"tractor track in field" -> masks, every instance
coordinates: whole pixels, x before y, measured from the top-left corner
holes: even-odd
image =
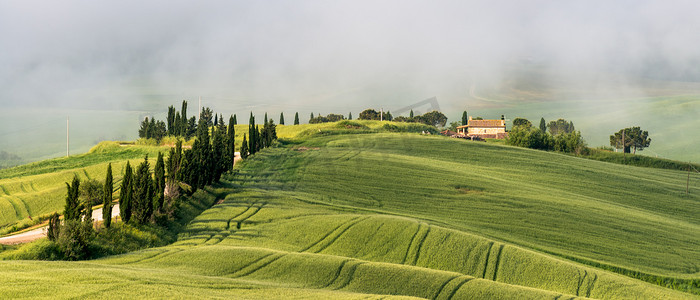
[[[346,277],[344,279],[339,286],[338,286],[332,289],[336,290],[339,290],[344,288],[348,286],[351,281],[352,281],[354,274],[359,266],[360,266],[367,263],[364,262],[358,262],[355,264],[353,264],[348,267],[348,273]]]
[[[236,277],[242,277],[247,276],[264,268],[287,255],[288,254],[278,253],[273,253],[260,259],[253,263],[239,270],[239,272],[246,268],[250,267],[257,263],[262,261],[265,260],[262,264],[250,270],[246,271],[241,274],[237,274],[233,276]],[[265,259],[272,257],[271,259],[267,260]]]
[[[417,235],[420,232],[422,224],[419,222],[415,233],[413,235],[407,247],[406,252],[402,261],[402,264],[406,264],[406,261],[408,257],[411,247],[412,246]]]
[[[454,296],[462,286],[475,278],[469,278],[469,277],[467,278],[461,282],[452,290],[447,298],[449,300],[453,298]]]
[[[309,250],[311,248],[320,243],[324,240],[334,232],[343,226],[361,217],[358,216],[354,217],[347,221],[340,224],[332,230],[330,231],[318,240],[317,241],[302,249],[298,252],[305,252]]]
[[[149,255],[133,261],[123,263],[126,264],[133,264],[142,262],[167,252],[169,251],[166,249],[160,248],[162,249],[156,249],[150,250],[154,253],[151,255],[149,253]]]
[[[153,256],[139,261],[139,263],[144,263],[156,261],[183,251],[184,251],[184,249],[176,248],[174,249],[165,251]]]
[[[486,253],[486,255],[483,272],[481,278],[486,278],[486,273],[488,268],[488,264],[490,256],[491,250],[494,244],[494,242],[489,242],[489,247]]]
[[[29,205],[21,198],[17,196],[14,198],[17,198],[23,205],[28,216],[31,216],[31,213]]]
[[[5,195],[10,196],[10,194],[7,190],[4,185],[0,185],[0,189]]]
[[[327,284],[322,287],[323,288],[327,288],[337,281],[340,275],[342,270],[347,263],[353,260],[351,259],[345,259],[347,260],[343,260],[337,270],[332,280]]]
[[[358,220],[354,222],[348,226],[336,235],[329,241],[325,243],[325,246],[321,246],[321,248],[316,251],[315,252],[315,253],[319,253],[327,248],[331,245],[336,241],[345,233],[351,228],[361,222],[366,220],[370,218],[371,217],[366,217]]]
[[[454,280],[462,276],[463,275],[456,275],[458,276],[454,276],[445,281],[437,290],[434,296],[430,298],[434,300],[438,298],[438,297],[442,292],[447,285]]]
[[[593,289],[598,277],[597,274],[594,273],[593,276],[593,278],[588,285],[587,289],[586,290],[586,297],[590,297],[592,290]]]
[[[22,219],[20,208],[20,207],[14,198],[15,197],[9,196],[7,198],[8,201],[12,206],[15,212],[17,219]]]
[[[493,281],[496,281],[497,279],[497,274],[499,267],[501,259],[502,253],[504,246],[502,243],[499,247],[497,256],[496,257],[496,261],[494,267]]]
[[[256,201],[248,206],[246,209],[230,218],[227,222],[226,230],[229,230],[231,222],[236,218],[242,215],[252,208],[254,205],[258,203],[258,201]]]
[[[411,265],[417,265],[418,258],[419,258],[422,247],[429,234],[431,229],[430,225],[427,225],[427,229],[421,240],[418,245],[416,251],[416,253],[413,260],[413,264]]]
[[[580,291],[583,284],[588,274],[587,271],[583,270],[584,273],[582,277],[580,271],[578,271],[579,277],[577,281],[577,286],[576,295],[579,296],[580,296]]]

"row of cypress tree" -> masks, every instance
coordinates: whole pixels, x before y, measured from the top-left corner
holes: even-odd
[[[271,146],[273,142],[277,139],[276,126],[273,120],[268,118],[266,112],[264,119],[263,127],[261,128],[255,124],[255,118],[251,111],[249,122],[248,135],[244,134],[242,146],[240,153],[242,158],[245,158],[256,153],[264,148]]]

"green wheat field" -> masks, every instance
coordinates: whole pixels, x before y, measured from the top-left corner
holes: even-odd
[[[690,192],[686,194],[687,172],[637,167],[590,160],[562,154],[420,134],[423,129],[413,125],[374,121],[352,126],[337,124],[279,126],[279,143],[240,163],[216,185],[192,195],[215,204],[188,224],[172,245],[80,262],[0,260],[0,293],[3,298],[180,298],[381,299],[406,298],[447,299],[700,299],[700,191],[697,178],[690,178]],[[82,156],[49,160],[0,171],[0,226],[8,227],[38,216],[63,210],[66,182],[76,175],[83,179],[101,179],[110,161],[118,181],[126,161],[137,162],[147,153],[152,158],[169,148],[104,142]],[[236,127],[239,143],[247,125]],[[11,250],[0,251],[0,258],[9,259]]]

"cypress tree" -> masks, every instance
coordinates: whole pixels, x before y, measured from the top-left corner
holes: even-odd
[[[169,135],[173,135],[174,131],[174,127],[173,129],[175,118],[175,109],[172,105],[168,107],[167,124],[167,134]]]
[[[188,120],[186,115],[187,107],[187,101],[183,100],[182,105],[181,114],[180,135],[180,136],[185,137],[187,137],[188,131]]]
[[[214,117],[214,121],[213,125],[216,126],[218,126],[218,115],[215,114]]]
[[[47,232],[47,238],[51,241],[56,241],[58,238],[60,234],[60,218],[58,214],[54,212],[49,218],[49,224]]]
[[[133,220],[138,224],[145,224],[151,218],[153,205],[152,206],[153,192],[153,183],[149,169],[148,157],[147,155],[137,169],[134,177],[133,208]]]
[[[280,125],[284,125],[284,117],[283,113],[280,113],[280,119],[279,123]]]
[[[139,138],[148,138],[149,131],[149,127],[150,123],[148,117],[146,117],[142,122],[140,126],[140,128],[138,132],[139,136]]]
[[[133,200],[133,183],[132,185],[133,177],[133,173],[129,161],[127,162],[121,185],[120,192],[120,197],[119,201],[120,209],[120,215],[123,222],[127,222],[131,219]]]
[[[109,228],[111,226],[112,204],[113,181],[111,162],[108,166],[107,172],[105,180],[103,195],[103,223],[105,228]]]
[[[160,151],[158,154],[157,160],[154,171],[154,185],[155,189],[154,206],[154,211],[161,212],[163,208],[164,199],[165,183],[165,167],[163,155]]]
[[[235,113],[233,116],[233,120],[232,122],[228,122],[232,125],[237,125],[237,118]]]
[[[463,110],[462,119],[462,124],[463,126],[468,124],[468,117],[466,109],[464,112]]]
[[[299,116],[297,111],[295,114],[294,123],[294,125],[299,125]]]
[[[79,201],[79,189],[80,181],[77,176],[73,176],[72,185],[66,182],[67,190],[67,195],[64,210],[64,220],[79,220],[81,213],[81,204]]]
[[[548,130],[547,129],[546,123],[544,118],[542,117],[540,121],[539,128],[541,131],[542,132],[544,133]]]
[[[311,122],[311,120],[315,119],[314,118],[314,116],[313,112],[311,112],[310,117],[310,121],[309,122]]]
[[[186,130],[186,134],[184,135],[185,139],[188,139],[192,138],[197,131],[198,127],[196,118],[197,117],[193,116],[187,121]]]
[[[262,143],[261,135],[261,131],[258,125],[256,125],[254,129],[255,137],[255,141],[256,153],[260,151],[263,148]]]
[[[155,120],[156,119],[152,117],[150,121],[150,123],[148,127],[148,131],[147,138],[157,138],[157,128]]]
[[[348,120],[352,120],[352,113],[350,112],[349,111]]]
[[[251,111],[249,123],[249,129],[248,138],[249,136],[248,145],[248,150],[250,154],[251,155],[255,154],[256,150],[256,135],[255,120],[253,115]]]
[[[229,125],[227,134],[228,136],[228,141],[227,139],[228,145],[227,149],[228,151],[228,165],[226,169],[226,170],[230,170],[233,166],[233,162],[235,158],[235,127],[233,124],[234,118],[232,115],[229,119]]]
[[[176,112],[174,122],[174,128],[171,130],[173,130],[172,135],[177,136],[181,136],[180,131],[181,133],[181,129],[180,129],[182,125],[181,126],[182,121],[181,119],[180,112]]]
[[[244,136],[240,153],[242,159],[244,159],[248,157],[248,146],[249,148],[246,138],[246,134],[244,134]]]
[[[409,118],[414,118],[414,113],[412,109],[410,111]]]

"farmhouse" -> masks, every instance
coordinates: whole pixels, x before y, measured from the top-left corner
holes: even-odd
[[[467,125],[457,127],[458,134],[463,135],[470,137],[489,138],[504,139],[507,137],[505,121],[503,120],[473,120],[472,117],[469,117]]]

